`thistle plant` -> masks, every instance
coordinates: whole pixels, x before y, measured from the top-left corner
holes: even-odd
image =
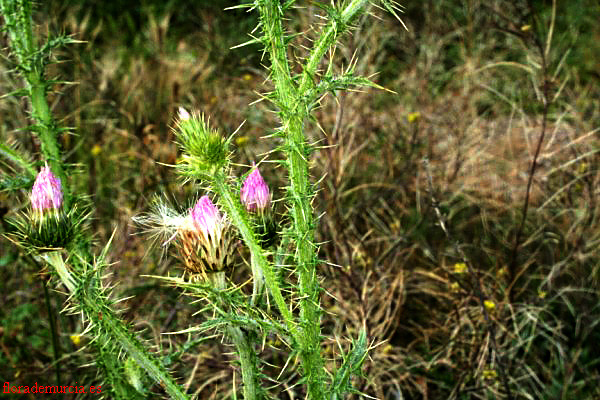
[[[244,399],[267,398],[259,351],[268,336],[276,335],[289,349],[288,360],[299,359],[301,381],[309,399],[340,398],[355,391],[351,379],[359,374],[367,353],[367,335],[361,332],[348,354],[341,354],[341,366],[335,371],[327,369],[322,352],[324,339],[321,332],[321,294],[318,270],[318,245],[315,240],[316,217],[312,204],[315,192],[308,161],[315,148],[305,136],[305,125],[325,94],[360,86],[379,87],[365,77],[355,76],[352,65],[339,75],[334,74],[333,60],[325,60],[327,53],[333,54],[340,37],[351,29],[358,17],[368,13],[371,3],[366,0],[352,0],[330,5],[319,4],[326,11],[327,19],[305,61],[296,67],[287,58],[290,42],[283,26],[286,14],[295,1],[257,0],[239,7],[254,9],[260,14],[259,36],[250,42],[263,44],[274,90],[264,96],[271,101],[279,118],[272,154],[282,154],[283,158],[275,161],[287,169],[286,196],[274,201],[269,187],[255,165],[242,183],[232,162],[235,157],[230,146],[233,135],[226,136],[210,126],[208,119],[201,114],[180,109],[174,129],[182,154],[175,168],[182,179],[212,193],[210,197],[204,194],[183,216],[159,201],[153,212],[137,217],[138,222],[149,227],[164,246],[172,244],[185,267],[183,276],[154,277],[179,288],[191,297],[200,299],[201,309],[213,316],[200,325],[186,329],[187,333],[217,332],[234,345],[242,374]],[[25,0],[0,0],[0,4],[18,66],[26,81],[25,95],[31,100],[32,116],[36,123],[32,128],[41,143],[45,163],[32,188],[31,202],[34,218],[41,221],[55,221],[53,226],[43,227],[25,222],[21,226],[34,225],[39,232],[49,232],[53,242],[46,242],[46,233],[38,243],[30,229],[19,229],[15,240],[44,261],[67,290],[69,310],[83,314],[96,347],[95,356],[114,398],[142,397],[149,391],[142,386],[149,381],[159,384],[171,398],[184,399],[188,396],[171,376],[163,362],[150,352],[114,310],[111,292],[103,283],[110,241],[99,254],[94,255],[84,213],[71,211],[85,208],[80,199],[71,192],[57,138],[59,131],[45,97],[50,82],[44,79],[44,67],[49,61],[51,47],[76,42],[66,37],[57,42],[51,41],[39,52],[31,30],[31,5]],[[233,246],[236,236],[250,257],[250,271],[245,271],[253,283],[252,294],[231,279],[231,273],[236,267]],[[27,173],[33,168],[12,150],[4,152]],[[285,208],[280,231],[272,205],[279,200]],[[393,13],[397,9],[393,2],[381,1],[381,5]],[[283,271],[292,277],[283,291],[281,278]],[[69,234],[62,235],[61,227],[67,227]],[[148,379],[139,376],[143,370]]]

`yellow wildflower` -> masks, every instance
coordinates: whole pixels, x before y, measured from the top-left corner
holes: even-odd
[[[497,376],[497,374],[495,370],[491,369],[487,369],[483,371],[482,375],[484,380],[495,380]]]
[[[82,336],[80,335],[70,335],[70,339],[75,346],[78,347],[80,346],[82,340]]]
[[[96,157],[97,156],[102,152],[102,149],[100,145],[97,144],[92,147],[91,152],[92,156]]]
[[[416,111],[418,112],[412,112],[408,114],[407,119],[409,123],[413,123],[420,119],[421,115],[420,112]]]
[[[458,282],[452,282],[450,286],[451,292],[456,293],[458,293],[460,290],[460,286]]]
[[[458,274],[462,274],[466,272],[467,272],[468,268],[466,264],[461,262],[462,263],[458,263],[454,264],[454,273]]]
[[[240,136],[235,139],[236,146],[237,145],[241,147],[242,147],[247,144],[247,143],[249,140],[248,136]]]

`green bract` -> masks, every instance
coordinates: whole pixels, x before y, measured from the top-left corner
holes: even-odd
[[[211,180],[215,173],[223,169],[228,166],[230,159],[230,152],[229,150],[230,140],[225,138],[216,130],[211,129],[208,122],[203,115],[195,114],[190,115],[181,111],[179,120],[175,128],[178,142],[182,150],[183,154],[181,158],[177,163],[178,172],[186,177],[201,177],[202,179]]]

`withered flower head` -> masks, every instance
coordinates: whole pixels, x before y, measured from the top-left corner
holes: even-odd
[[[229,232],[229,223],[220,213],[208,196],[202,196],[190,211],[189,215],[185,218],[177,231],[177,237],[176,242],[180,251],[187,270],[192,275],[204,275],[208,273],[219,272],[230,266],[232,255],[232,245]]]

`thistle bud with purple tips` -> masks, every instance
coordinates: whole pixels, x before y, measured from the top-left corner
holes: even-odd
[[[271,195],[268,187],[256,166],[253,171],[248,176],[244,182],[241,191],[241,200],[248,211],[262,213],[270,209]]]
[[[255,228],[263,246],[268,247],[275,243],[277,226],[274,221],[271,211],[271,194],[269,188],[256,166],[254,169],[247,177],[243,183],[240,195],[242,203],[250,213],[254,215]]]
[[[34,211],[42,215],[48,212],[56,212],[61,209],[63,201],[63,196],[62,187],[60,179],[55,176],[47,165],[41,169],[35,180],[30,198],[31,198],[31,204]]]
[[[39,172],[34,182],[30,196],[31,204],[31,212],[16,217],[10,221],[14,228],[14,236],[21,245],[33,251],[42,252],[50,249],[65,248],[71,243],[79,227],[85,218],[74,207],[67,211],[63,210],[63,193],[61,180],[55,176],[47,164]]]

